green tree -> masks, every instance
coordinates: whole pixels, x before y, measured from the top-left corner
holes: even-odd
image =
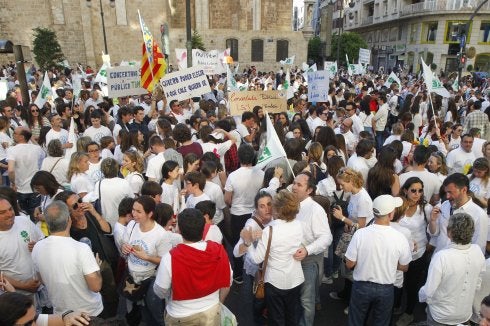
[[[312,38],[311,38],[308,43],[308,64],[312,61],[316,63],[320,63],[322,58],[322,43],[320,37],[316,36]]]
[[[206,51],[201,35],[195,30],[194,29],[193,34],[191,40],[193,49],[199,49],[203,51]]]
[[[346,53],[349,58],[349,63],[357,63],[360,48],[369,48],[366,42],[359,34],[352,32],[345,32],[340,35],[340,41],[337,33],[332,36],[332,45],[331,60],[337,60],[337,45],[339,45],[339,65],[346,65]]]
[[[62,51],[55,32],[47,28],[38,27],[33,30],[34,34],[33,45],[33,51],[36,61],[41,69],[44,70],[51,69],[49,68],[60,66],[65,57]]]

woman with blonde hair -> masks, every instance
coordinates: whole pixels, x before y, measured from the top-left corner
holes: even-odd
[[[438,151],[431,153],[431,154],[427,162],[427,166],[429,171],[436,174],[442,184],[443,180],[444,181],[448,174],[448,169],[446,165],[446,158],[444,154]]]
[[[126,173],[122,174],[125,175],[125,179],[128,181],[135,196],[140,196],[141,188],[145,180],[142,174],[144,166],[143,159],[139,153],[135,151],[129,150],[124,153],[121,168],[121,170],[125,170]]]
[[[299,201],[294,194],[283,189],[274,198],[272,202],[272,208],[274,219],[263,231],[256,246],[251,244],[255,240],[253,235],[257,233],[249,229],[243,229],[241,234],[245,247],[248,248],[247,253],[253,263],[259,264],[264,261],[269,240],[272,237],[269,255],[264,277],[265,289],[265,299],[268,312],[268,319],[271,325],[298,325],[300,317],[298,313],[300,305],[300,295],[301,285],[304,281],[304,276],[300,261],[294,259],[293,256],[297,249],[301,247],[303,235],[301,223],[295,219],[300,207]]]
[[[71,190],[77,194],[82,198],[88,193],[94,191],[94,184],[88,174],[89,164],[89,157],[87,153],[83,152],[76,152],[72,154],[68,168],[67,179],[70,180]]]

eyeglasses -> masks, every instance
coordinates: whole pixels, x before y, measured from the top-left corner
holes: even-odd
[[[31,110],[32,113],[37,112],[39,112],[39,109],[38,109]]]
[[[70,207],[74,210],[76,210],[81,206],[79,205],[83,202],[81,198],[79,198],[77,202]]]
[[[424,190],[422,189],[410,189],[410,192],[415,194],[415,193],[419,192],[417,193],[423,193]]]

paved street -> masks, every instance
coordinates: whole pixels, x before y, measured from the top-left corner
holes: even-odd
[[[329,292],[342,289],[343,281],[337,280],[331,285],[327,285],[323,284],[321,287],[321,295],[322,309],[316,313],[315,324],[316,325],[328,326],[347,325],[347,317],[343,311],[346,305],[343,301],[332,300],[329,296]],[[251,308],[249,304],[239,296],[240,286],[234,284],[227,299],[226,304],[230,310],[234,312],[240,326],[253,326],[253,320],[251,316]],[[425,325],[425,314],[422,305],[416,307],[415,315],[415,319],[411,326],[417,325],[420,326]]]

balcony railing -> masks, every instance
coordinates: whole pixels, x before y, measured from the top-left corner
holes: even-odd
[[[404,6],[401,11],[400,16],[407,16],[422,13],[426,14],[431,12],[438,13],[442,11],[473,11],[476,7],[479,1],[471,0],[432,0]],[[481,11],[490,10],[490,1],[482,7]]]

